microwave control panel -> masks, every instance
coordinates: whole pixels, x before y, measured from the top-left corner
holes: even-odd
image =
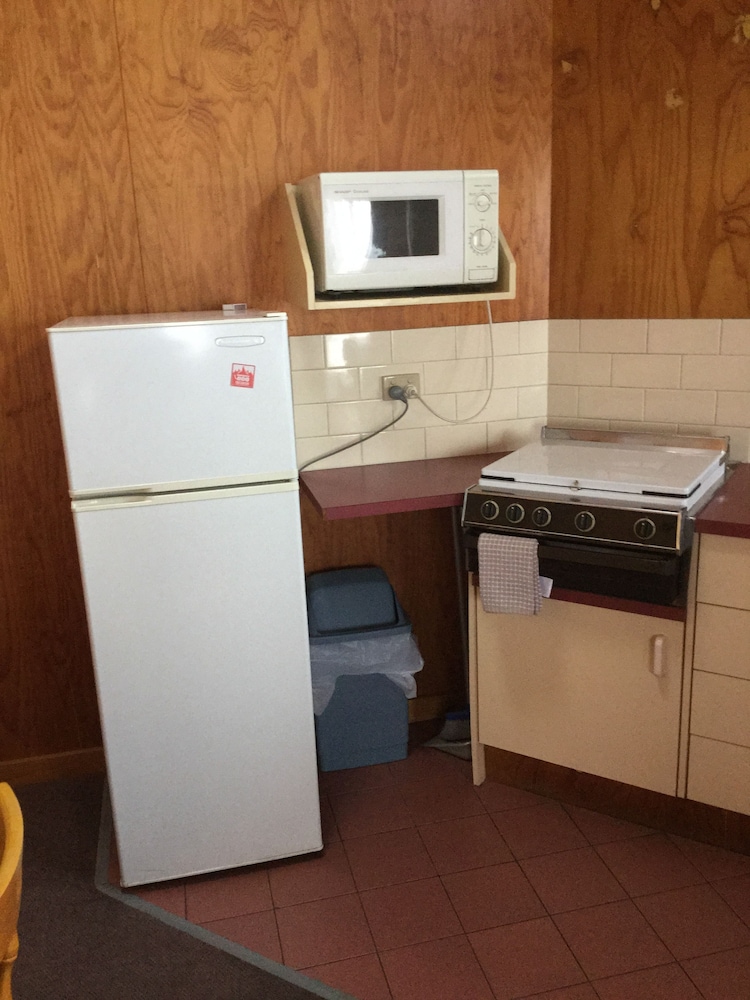
[[[465,252],[464,263],[465,272],[464,281],[484,283],[496,281],[498,276],[499,184],[498,172],[494,170],[464,170],[465,222],[465,229],[468,245]]]

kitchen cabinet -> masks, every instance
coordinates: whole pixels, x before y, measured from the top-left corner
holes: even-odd
[[[704,534],[699,536],[699,546],[690,714],[687,789],[687,798],[750,815],[750,539]]]
[[[544,600],[540,615],[487,614],[482,607],[477,586],[470,588],[471,695],[476,752],[475,780],[483,780],[482,746],[486,745],[662,793],[676,796],[682,684],[684,625],[681,621],[553,599]]]

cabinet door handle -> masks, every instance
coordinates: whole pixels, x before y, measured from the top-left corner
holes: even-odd
[[[661,634],[652,636],[651,641],[651,658],[650,669],[653,674],[658,677],[663,677],[665,672],[664,669],[664,652],[665,636]]]

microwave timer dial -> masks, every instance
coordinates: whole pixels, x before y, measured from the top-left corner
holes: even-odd
[[[486,212],[490,209],[492,202],[490,197],[486,194],[480,194],[476,196],[474,204],[477,209],[481,212]]]
[[[482,227],[472,232],[470,236],[470,245],[473,251],[482,254],[488,253],[493,248],[495,240],[494,235],[489,229]]]

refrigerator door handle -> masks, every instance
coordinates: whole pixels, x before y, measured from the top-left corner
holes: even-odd
[[[237,336],[219,337],[214,340],[215,345],[219,347],[228,347],[235,348],[259,346],[265,343],[265,337],[256,335],[254,336],[247,335],[245,336]]]

